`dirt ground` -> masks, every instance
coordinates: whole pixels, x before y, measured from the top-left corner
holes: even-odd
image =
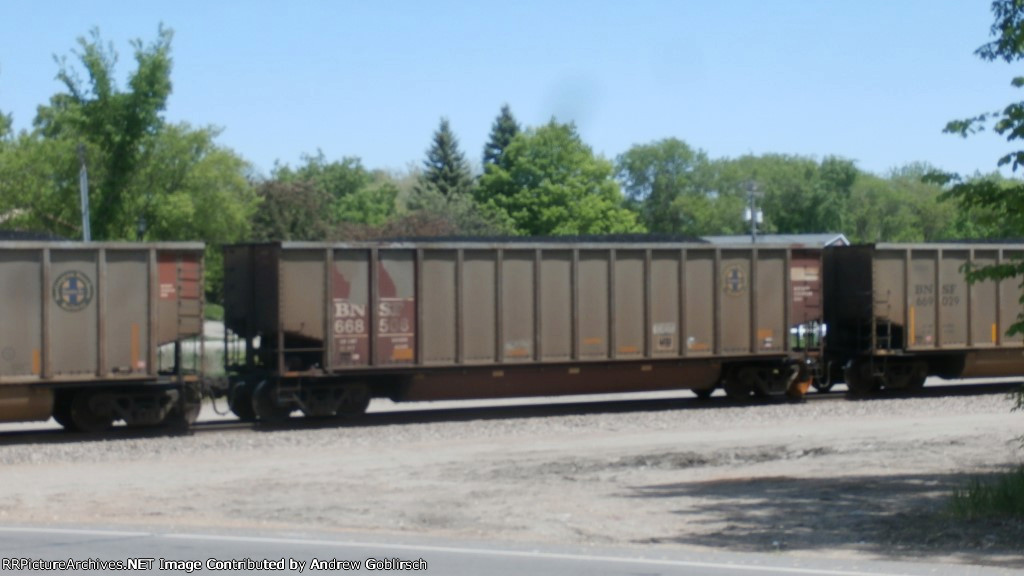
[[[1021,461],[1018,437],[1024,434],[1024,415],[1010,413],[1011,402],[1003,394],[965,397],[816,402],[737,407],[723,401],[663,400],[580,411],[572,407],[449,416],[398,421],[378,418],[357,426],[274,431],[233,430],[181,438],[140,438],[95,442],[33,444],[0,440],[0,524],[75,524],[216,529],[245,527],[421,534],[502,541],[618,545],[702,546],[733,550],[886,559],[923,558],[1024,568],[1024,531],[1019,523],[956,521],[946,511],[950,491],[974,478],[986,478]]]

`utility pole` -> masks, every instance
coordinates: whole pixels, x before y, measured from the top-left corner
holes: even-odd
[[[79,143],[77,147],[78,156],[80,161],[80,196],[82,220],[83,242],[91,242],[91,237],[88,188],[88,179],[85,155],[85,150],[83,144]]]
[[[749,179],[745,184],[745,188],[748,193],[748,206],[745,210],[744,216],[744,220],[750,222],[751,244],[756,243],[757,226],[763,223],[763,212],[756,207],[756,200],[760,193],[757,182]]]

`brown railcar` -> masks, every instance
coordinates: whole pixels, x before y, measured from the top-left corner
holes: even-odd
[[[349,244],[293,243],[242,244],[225,247],[225,323],[230,339],[226,356],[232,408],[243,419],[281,420],[297,409],[314,416],[344,415],[363,411],[371,396],[386,396],[398,401],[511,397],[690,388],[703,397],[720,385],[733,397],[785,393],[802,373],[804,351],[795,327],[821,319],[818,251],[779,246],[717,247],[705,244],[527,242],[409,242]]]
[[[118,419],[130,425],[151,425],[164,422],[170,417],[183,424],[191,423],[199,412],[199,373],[186,374],[182,360],[182,342],[202,334],[203,294],[203,245],[178,243],[152,244],[49,242],[0,242],[0,414],[0,422],[47,420],[52,416],[67,429],[94,431],[105,429]],[[166,368],[161,368],[160,347],[170,347]],[[195,355],[202,356],[201,340]]]
[[[854,394],[870,393],[883,387],[911,389],[922,387],[928,375],[949,378],[1016,376],[1024,374],[1024,338],[1005,334],[1022,312],[1019,280],[988,281],[969,284],[963,272],[966,264],[985,265],[1004,263],[1024,257],[1024,245],[965,244],[876,244],[826,249],[824,255],[825,320],[828,327],[827,356],[833,365],[844,366],[846,384]]]

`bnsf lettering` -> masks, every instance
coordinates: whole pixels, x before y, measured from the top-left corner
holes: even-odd
[[[922,307],[932,306],[934,303],[934,285],[928,284],[918,284],[914,286],[915,302],[915,306]]]
[[[960,304],[960,299],[956,292],[957,284],[946,284],[942,286],[941,293],[941,305],[946,307],[957,306]]]
[[[401,316],[404,309],[404,302],[380,302],[378,308],[379,316],[384,317],[397,317]]]
[[[366,308],[365,306],[342,301],[337,301],[334,303],[335,311],[335,318],[365,318],[366,314]]]
[[[915,301],[915,306],[922,307],[934,306],[935,301],[935,291],[933,285],[919,285],[914,285]],[[960,298],[957,294],[957,284],[945,284],[940,287],[940,293],[939,300],[941,305],[947,307],[958,306],[960,303]]]
[[[381,301],[378,307],[378,330],[380,334],[408,334],[411,330],[411,323],[409,317],[404,317],[405,307],[405,302],[399,301]]]

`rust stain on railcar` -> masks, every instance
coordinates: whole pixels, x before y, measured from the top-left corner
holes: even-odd
[[[415,263],[412,252],[397,251],[381,253],[378,257],[375,314],[370,314],[372,303],[370,280],[369,251],[352,251],[337,252],[333,272],[331,303],[333,365],[341,367],[367,366],[371,364],[370,339],[372,332],[376,337],[375,365],[402,365],[415,363],[416,300],[415,295]]]
[[[331,320],[331,342],[332,364],[341,367],[364,366],[369,362],[368,316],[367,311],[369,307],[369,271],[368,252],[364,250],[358,251],[340,251],[336,253],[332,269]]]
[[[389,251],[380,253],[378,271],[377,339],[377,363],[383,365],[401,365],[415,363],[416,317],[415,280],[415,262],[412,251]]]

